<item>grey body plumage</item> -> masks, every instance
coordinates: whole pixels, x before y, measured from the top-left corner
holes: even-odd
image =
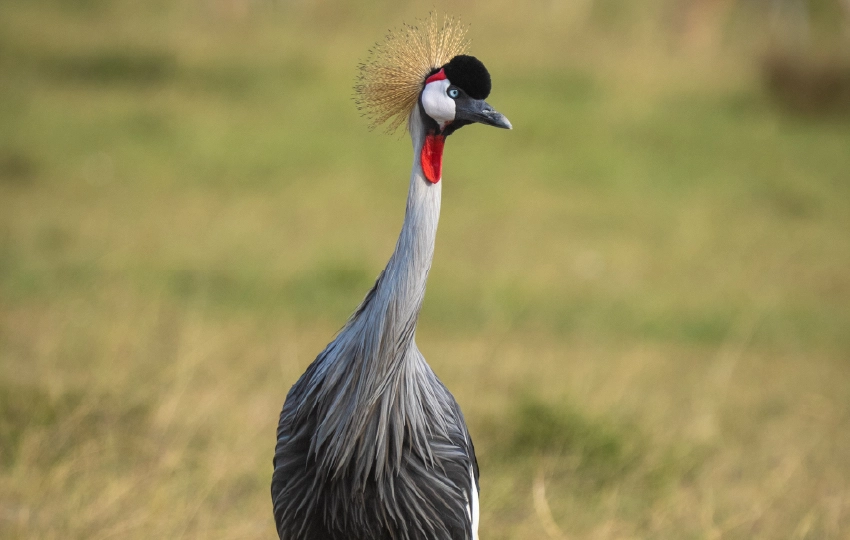
[[[460,408],[428,365],[415,344],[415,328],[432,259],[440,207],[441,183],[430,183],[422,175],[419,158],[424,136],[418,109],[409,123],[415,150],[404,226],[388,265],[353,316],[288,393],[280,419],[272,488],[275,516],[281,539],[471,539],[471,490],[477,490],[477,465],[473,448]]]
[[[411,72],[419,78],[420,97],[408,114],[408,127],[415,151],[404,222],[393,255],[372,289],[336,337],[314,361],[287,394],[278,426],[271,491],[278,536],[287,540],[478,540],[478,467],[469,433],[457,402],[427,364],[415,343],[415,331],[434,251],[441,198],[440,172],[443,140],[462,126],[477,122],[510,129],[510,123],[483,101],[491,86],[488,72],[476,58],[457,54],[442,68],[425,62],[423,70]],[[366,81],[360,88],[376,93],[368,98],[379,104],[386,87]],[[456,73],[456,79],[468,81],[466,88],[452,85],[444,73]],[[431,33],[439,38],[441,29],[433,25]],[[480,74],[477,80],[463,77],[470,73]],[[428,41],[440,45],[446,39]]]

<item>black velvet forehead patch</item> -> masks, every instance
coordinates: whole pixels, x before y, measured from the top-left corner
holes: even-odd
[[[464,55],[458,55],[443,66],[444,71],[448,80],[454,85],[462,89],[466,94],[475,99],[484,99],[489,95],[491,88],[491,79],[488,71],[481,61],[472,56]]]

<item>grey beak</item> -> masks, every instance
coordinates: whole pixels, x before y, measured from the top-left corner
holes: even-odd
[[[464,120],[506,129],[512,129],[512,125],[506,117],[494,109],[487,103],[483,100],[466,99],[456,101],[455,119]]]

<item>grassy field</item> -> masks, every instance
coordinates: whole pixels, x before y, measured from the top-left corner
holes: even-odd
[[[513,132],[469,126],[450,139],[445,155],[443,209],[437,251],[418,333],[419,347],[462,405],[479,452],[483,539],[837,539],[850,537],[850,126],[848,119],[785,114],[762,90],[756,63],[764,43],[754,15],[742,11],[717,43],[686,48],[662,28],[661,2],[537,2],[517,12],[517,4],[496,0],[451,8],[472,24],[473,52],[488,65],[495,83],[490,102],[512,120]],[[388,260],[401,224],[411,157],[408,140],[369,132],[350,100],[356,64],[387,29],[426,13],[435,4],[229,1],[132,2],[8,0],[0,3],[0,537],[6,539],[275,538],[268,488],[278,412],[290,386],[346,319]]]

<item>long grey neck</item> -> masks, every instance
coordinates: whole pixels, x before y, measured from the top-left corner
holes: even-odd
[[[313,449],[327,444],[327,451],[322,454],[325,468],[340,471],[356,454],[362,458],[356,461],[358,478],[365,480],[372,462],[379,477],[391,469],[400,467],[402,440],[406,432],[417,442],[419,450],[428,454],[430,446],[419,444],[429,433],[446,432],[443,424],[429,425],[426,412],[439,409],[434,393],[420,392],[416,382],[425,379],[430,371],[415,345],[415,329],[433,256],[441,199],[441,184],[428,182],[421,170],[420,157],[425,135],[419,111],[415,109],[410,118],[410,132],[413,143],[414,155],[405,219],[393,255],[374,287],[337,337],[324,352],[315,373],[323,380],[307,387],[329,397],[316,399],[323,420],[312,441]]]
[[[358,315],[369,328],[382,327],[384,343],[389,338],[398,349],[400,344],[411,345],[413,338],[413,333],[424,296],[427,277],[432,263],[441,202],[441,183],[434,184],[425,179],[420,162],[420,155],[425,139],[425,132],[418,108],[410,116],[410,133],[413,145],[414,155],[404,223],[393,254],[376,286],[373,296]],[[385,354],[390,351],[381,350]]]
[[[420,162],[420,157],[425,138],[418,110],[414,110],[410,128],[414,151],[414,160],[412,168],[404,222],[395,250],[384,272],[387,307],[400,321],[411,320],[415,323],[423,301],[427,277],[432,263],[441,202],[441,183],[434,184],[425,179]]]

